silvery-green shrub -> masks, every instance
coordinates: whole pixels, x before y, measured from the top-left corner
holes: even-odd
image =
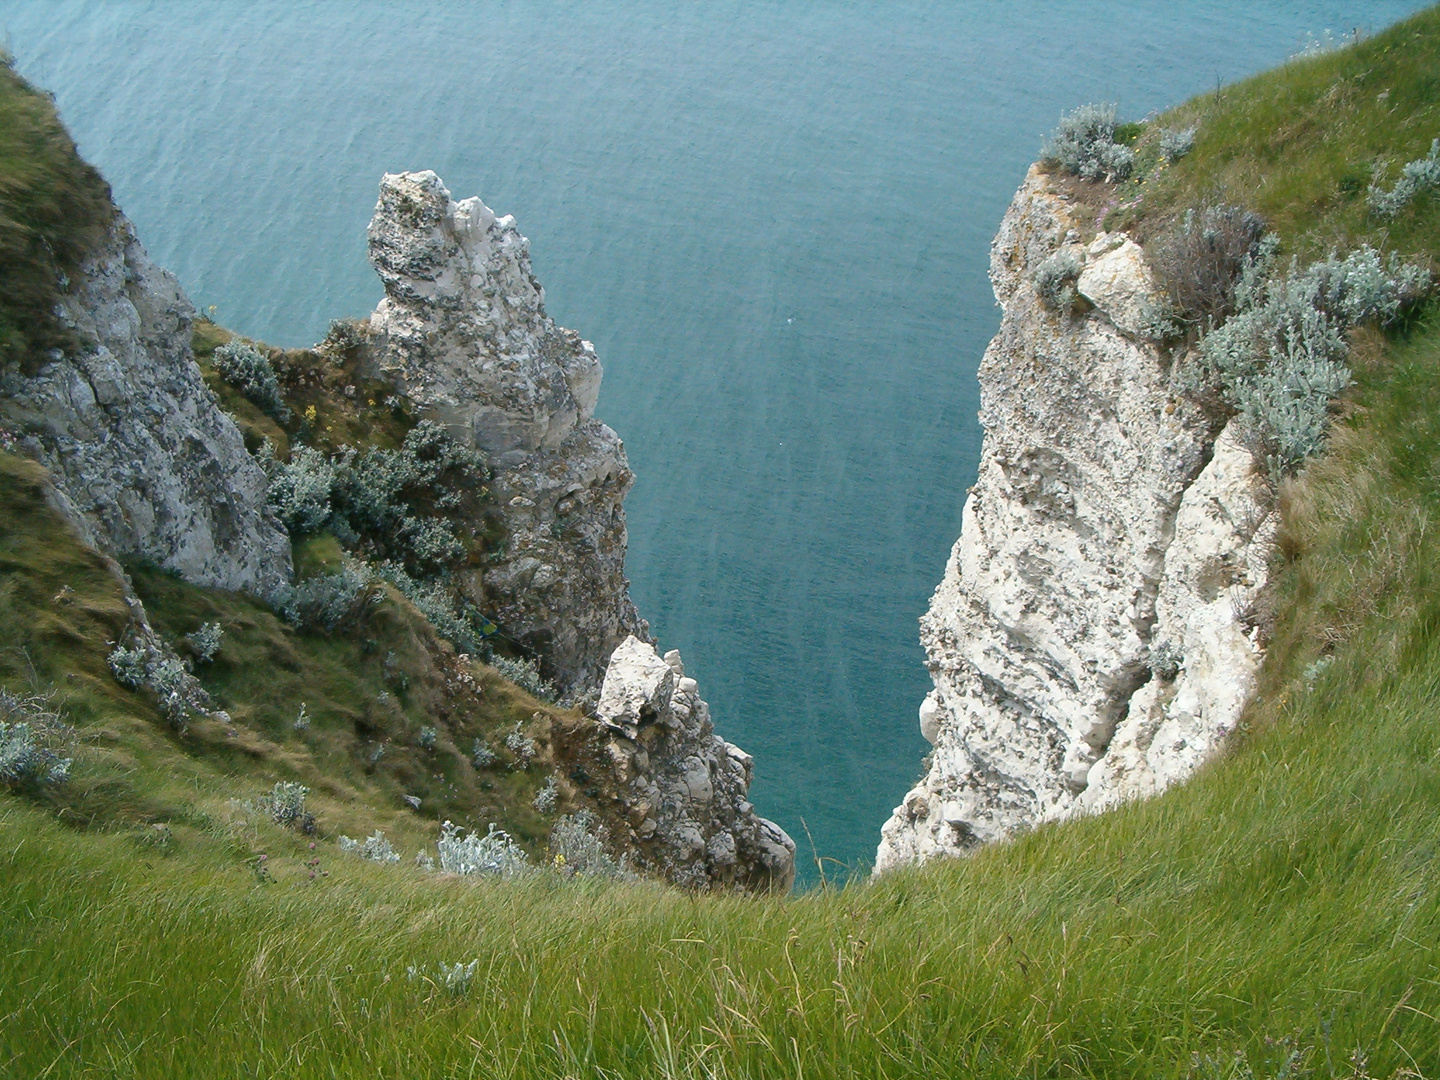
[[[146,676],[146,651],[143,647],[127,648],[118,644],[109,655],[108,663],[117,682],[130,689],[139,689],[144,684]]]
[[[541,677],[538,666],[534,660],[528,658],[514,659],[494,654],[487,662],[505,678],[530,693],[535,697],[545,701],[554,702],[557,696],[557,691],[553,684]]]
[[[258,454],[259,462],[268,479],[267,503],[285,525],[291,537],[297,539],[318,532],[326,526],[331,516],[330,497],[336,471],[330,459],[318,450],[304,446],[293,447],[289,462],[280,461],[267,441]]]
[[[281,781],[276,783],[272,791],[260,800],[263,807],[275,823],[287,826],[302,823],[307,815],[305,803],[309,790],[306,786],[295,782]]]
[[[368,607],[383,598],[367,569],[360,564],[347,562],[339,571],[311,577],[296,585],[283,587],[273,598],[274,605],[284,619],[298,629],[332,631],[359,618]]]
[[[517,721],[513,731],[506,736],[504,742],[505,746],[515,757],[515,768],[526,769],[536,754],[536,744],[534,740],[523,733],[520,722]]]
[[[552,830],[549,844],[554,870],[568,876],[592,876],[627,880],[635,877],[622,860],[613,859],[606,850],[607,833],[590,810],[581,810],[574,814],[562,816]]]
[[[1433,141],[1429,154],[1425,157],[1409,162],[1402,167],[1401,175],[1394,187],[1387,191],[1376,182],[1370,185],[1367,195],[1367,207],[1380,218],[1394,218],[1419,195],[1440,189],[1440,137]]]
[[[1194,147],[1197,129],[1193,126],[1185,129],[1163,129],[1160,136],[1159,147],[1161,154],[1167,162],[1172,164],[1189,154]]]
[[[486,835],[482,836],[475,832],[463,833],[448,819],[441,825],[441,836],[437,844],[440,866],[445,871],[463,875],[479,874],[506,877],[519,876],[530,869],[526,855],[514,842],[510,836],[492,823]]]
[[[1275,244],[1267,241],[1249,261],[1235,291],[1238,311],[1200,342],[1198,361],[1184,376],[1192,389],[1218,394],[1238,416],[1255,453],[1275,479],[1290,472],[1322,445],[1332,400],[1350,384],[1347,331],[1362,322],[1388,323],[1424,295],[1429,286],[1428,270],[1401,262],[1394,254],[1386,261],[1368,245],[1342,258],[1334,255],[1302,269],[1293,262],[1286,273],[1274,268]]]
[[[131,689],[147,688],[156,694],[160,711],[175,728],[184,730],[193,709],[209,706],[209,699],[203,688],[189,673],[179,658],[165,650],[138,641],[132,649],[118,644],[109,655],[108,663],[118,683]]]
[[[1042,159],[1070,173],[1088,179],[1120,180],[1128,177],[1133,169],[1135,156],[1131,149],[1114,141],[1116,126],[1116,110],[1114,104],[1085,104],[1061,117],[1057,127],[1046,140],[1041,151]]]
[[[332,514],[367,545],[372,556],[399,561],[411,574],[428,575],[462,555],[465,549],[442,514],[462,507],[467,493],[478,492],[489,473],[481,454],[460,444],[441,426],[426,419],[410,431],[399,449],[372,448],[359,453],[348,451],[334,458],[336,472],[331,491]]]
[[[480,738],[475,738],[472,753],[472,766],[478,770],[488,768],[496,762],[497,758],[493,750]]]
[[[548,815],[554,812],[558,800],[559,792],[555,777],[552,775],[539,790],[532,801],[533,808],[542,815]]]
[[[73,760],[60,752],[73,741],[73,731],[51,705],[48,696],[19,694],[0,688],[0,782],[11,784],[38,782],[58,785],[68,781]]]
[[[419,744],[423,749],[432,750],[437,746],[438,734],[437,728],[430,726],[422,726],[419,737]]]
[[[383,863],[398,863],[401,857],[381,831],[377,831],[362,841],[358,841],[341,834],[338,842],[341,850],[368,860]]]
[[[222,378],[274,419],[284,423],[291,419],[292,413],[284,401],[277,378],[268,358],[253,347],[237,341],[232,341],[216,349],[213,355],[215,366]]]
[[[220,647],[223,639],[223,630],[219,623],[202,623],[199,629],[187,636],[186,640],[196,659],[207,663],[212,662]]]
[[[1039,294],[1050,307],[1058,311],[1067,312],[1073,307],[1077,297],[1075,284],[1082,270],[1082,261],[1077,252],[1070,248],[1062,248],[1041,262],[1034,272],[1034,283]]]
[[[474,652],[480,650],[482,639],[467,616],[460,611],[453,595],[442,579],[423,583],[411,576],[400,563],[386,560],[376,563],[373,568],[376,576],[394,586],[431,624],[440,635],[463,651]]]
[[[302,733],[309,730],[311,726],[311,720],[306,703],[302,702],[295,718],[292,724],[294,731]]]

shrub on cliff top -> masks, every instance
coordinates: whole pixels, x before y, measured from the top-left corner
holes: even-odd
[[[1332,256],[1303,269],[1293,262],[1285,273],[1274,267],[1277,242],[1270,236],[1247,261],[1234,291],[1237,313],[1201,341],[1196,363],[1183,376],[1192,388],[1219,394],[1239,416],[1251,449],[1275,479],[1293,471],[1322,445],[1332,400],[1350,385],[1348,330],[1363,323],[1388,324],[1427,293],[1430,281],[1428,270],[1401,262],[1394,253],[1387,261],[1367,245],[1345,257]]]
[[[1058,125],[1042,146],[1041,159],[1072,174],[1088,179],[1120,180],[1128,177],[1134,166],[1135,154],[1129,147],[1116,142],[1116,110],[1114,104],[1091,104],[1083,105],[1061,117]]]
[[[1189,325],[1205,327],[1218,324],[1235,309],[1235,290],[1247,259],[1253,254],[1264,229],[1260,217],[1237,206],[1209,205],[1186,212],[1181,223],[1149,244],[1148,257],[1158,283],[1170,301],[1173,314]]]
[[[1065,248],[1056,252],[1040,263],[1033,274],[1036,288],[1043,301],[1052,308],[1061,312],[1069,312],[1073,307],[1077,298],[1075,284],[1082,270],[1082,261],[1074,249]]]

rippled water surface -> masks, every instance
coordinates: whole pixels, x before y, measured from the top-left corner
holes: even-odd
[[[845,863],[871,858],[883,819],[918,773],[923,752],[914,712],[928,685],[915,624],[942,573],[979,452],[975,366],[999,318],[986,280],[987,246],[1010,195],[1060,111],[1090,99],[1114,100],[1132,118],[1281,61],[1314,37],[1380,27],[1424,5],[1408,0],[882,2],[527,3],[202,0],[191,3],[6,0],[0,25],[22,73],[53,92],[84,153],[104,171],[151,252],[228,325],[280,345],[311,344],[334,317],[366,315],[381,293],[365,260],[364,233],[382,171],[434,168],[458,198],[478,194],[527,233],[553,316],[594,341],[607,370],[598,413],[622,434],[639,479],[629,504],[632,593],[665,648],[678,647],[711,703],[719,731],[756,756],[755,803],[810,850]]]

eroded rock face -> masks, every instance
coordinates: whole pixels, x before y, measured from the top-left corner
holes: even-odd
[[[715,735],[707,704],[699,695],[696,680],[687,677],[678,651],[659,656],[653,646],[631,636],[616,648],[606,673],[597,708],[597,721],[609,731],[606,752],[628,821],[636,865],[691,888],[737,887],[757,891],[789,891],[795,876],[795,844],[778,825],[757,816],[746,798],[752,774],[752,757]]]
[[[626,533],[622,502],[633,481],[619,436],[593,416],[602,377],[592,345],[545,314],[543,290],[531,272],[528,244],[510,216],[498,217],[476,197],[455,203],[438,176],[429,171],[385,175],[369,233],[370,258],[387,292],[371,318],[370,374],[390,382],[459,438],[484,452],[493,467],[500,554],[470,576],[470,597],[511,635],[543,658],[547,674],[568,691],[598,687],[610,652],[629,634],[648,635],[630,599],[624,572]]]
[[[1081,248],[1081,227],[1064,195],[1033,168],[1009,209],[992,248],[991,279],[1005,315],[980,367],[984,440],[977,482],[965,503],[961,534],[920,629],[935,687],[920,708],[921,731],[935,746],[928,772],[883,827],[875,870],[941,855],[958,855],[1040,822],[1155,792],[1192,772],[1234,728],[1260,656],[1240,616],[1263,579],[1268,534],[1252,459],[1229,433],[1215,443],[1207,420],[1178,394],[1158,348],[1143,337],[1145,306],[1154,288],[1142,249],[1125,235],[1103,234]],[[1088,303],[1083,313],[1053,311],[1032,283],[1035,267],[1064,246],[1085,260],[1075,289]]]
[[[291,567],[289,538],[265,506],[266,477],[245,449],[240,432],[202,381],[190,344],[193,308],[173,276],[151,263],[129,222],[118,213],[107,239],[71,284],[61,306],[62,317],[86,345],[77,355],[58,355],[32,378],[12,374],[0,382],[0,423],[19,436],[26,450],[46,465],[77,529],[102,552],[148,559],[197,584],[266,595],[288,581]]]

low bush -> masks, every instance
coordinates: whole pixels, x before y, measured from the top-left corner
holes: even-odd
[[[491,824],[486,835],[482,836],[475,832],[463,833],[449,820],[442,823],[440,839],[437,843],[440,865],[443,870],[462,875],[480,874],[510,878],[519,876],[531,870],[525,853],[506,832]]]
[[[331,515],[330,497],[335,478],[335,467],[327,456],[311,447],[300,446],[293,448],[289,462],[282,462],[276,457],[272,446],[267,442],[261,446],[259,461],[269,480],[267,500],[270,506],[285,525],[292,538],[297,539],[316,533],[324,528]]]
[[[381,831],[377,831],[362,841],[358,841],[341,834],[338,843],[341,850],[367,860],[387,864],[400,862],[401,857]]]
[[[184,663],[166,647],[138,640],[133,647],[117,645],[107,657],[112,674],[121,685],[133,690],[148,689],[155,694],[160,711],[176,730],[184,730],[193,711],[208,708],[211,702],[203,688],[186,669]]]
[[[200,628],[186,637],[186,641],[194,658],[205,663],[212,663],[223,641],[223,628],[217,623],[211,622],[202,624]]]
[[[1401,175],[1395,186],[1387,191],[1376,181],[1370,185],[1367,195],[1367,206],[1377,216],[1384,219],[1394,218],[1419,195],[1440,189],[1440,137],[1433,141],[1428,156],[1409,162],[1403,166]]]
[[[535,741],[524,734],[518,720],[514,728],[505,738],[504,743],[515,759],[514,765],[518,770],[528,768],[536,753],[537,749]]]
[[[359,621],[367,609],[384,597],[371,574],[360,564],[348,563],[337,572],[323,574],[281,589],[274,598],[275,607],[284,619],[297,629],[330,632]]]
[[[473,745],[471,761],[474,768],[480,770],[493,766],[497,760],[496,754],[482,739],[476,738]]]
[[[1169,299],[1172,315],[1186,325],[1206,328],[1221,323],[1235,308],[1235,288],[1264,231],[1263,222],[1255,215],[1236,206],[1208,205],[1198,210],[1187,211],[1179,225],[1148,244],[1147,255],[1158,284]]]
[[[551,776],[547,778],[545,783],[536,794],[532,802],[533,810],[542,815],[548,815],[553,813],[557,804],[559,792],[555,777]]]
[[[489,657],[487,662],[504,677],[527,691],[537,698],[552,703],[556,701],[558,692],[552,683],[542,678],[537,664],[533,659],[527,658],[514,659],[496,654]]]
[[[1193,126],[1182,129],[1163,129],[1160,134],[1159,147],[1161,155],[1168,163],[1173,164],[1189,154],[1194,147],[1197,129]]]
[[[606,850],[607,832],[590,810],[581,810],[575,814],[562,816],[552,830],[549,847],[553,869],[566,876],[591,876],[633,881],[637,876],[620,860],[613,859]]]
[[[0,783],[15,785],[26,783],[62,784],[68,781],[73,758],[61,753],[73,741],[74,732],[52,705],[50,696],[17,694],[0,688]]]
[[[1040,263],[1034,273],[1034,283],[1041,298],[1050,307],[1061,312],[1067,312],[1072,309],[1077,298],[1075,284],[1082,270],[1082,261],[1074,249],[1062,248]]]
[[[219,375],[268,415],[279,422],[287,423],[293,414],[286,404],[277,378],[269,359],[255,348],[240,341],[232,341],[215,348],[213,360]]]
[[[1250,447],[1275,481],[1292,471],[1323,442],[1332,400],[1350,384],[1348,329],[1363,323],[1388,324],[1427,293],[1430,278],[1425,268],[1403,264],[1394,253],[1387,261],[1367,245],[1343,258],[1334,255],[1301,270],[1294,262],[1283,274],[1275,266],[1276,240],[1269,236],[1246,263],[1234,292],[1238,313],[1201,341],[1196,361],[1181,377],[1199,398],[1218,399],[1239,416]]]
[[[1061,117],[1059,124],[1042,146],[1041,156],[1044,161],[1086,179],[1120,180],[1128,178],[1134,166],[1135,154],[1129,147],[1116,142],[1116,110],[1113,104],[1092,104],[1084,105]]]
[[[296,782],[279,781],[270,792],[260,800],[260,805],[276,824],[289,827],[297,827],[308,833],[314,831],[314,818],[306,810],[306,798],[309,788]]]

